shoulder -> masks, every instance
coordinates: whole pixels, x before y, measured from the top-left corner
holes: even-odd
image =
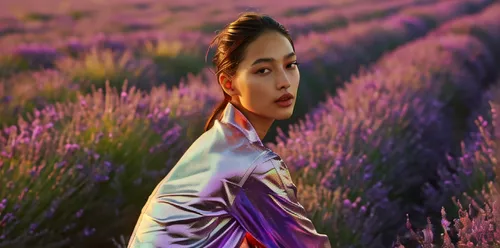
[[[273,156],[273,153],[263,147],[253,144],[237,129],[230,125],[218,122],[216,122],[213,128],[204,133],[193,143],[184,156],[188,159],[179,161],[179,163],[187,163],[192,164],[194,160],[209,166],[218,173],[214,174],[214,179],[218,176],[228,179],[244,175],[253,165],[261,163]],[[233,181],[239,183],[238,179]]]
[[[250,143],[247,138],[236,130],[232,130],[230,125],[218,125],[204,133],[190,146],[164,179],[161,183],[162,193],[177,193],[187,191],[191,192],[195,191],[200,196],[207,196],[219,194],[219,191],[237,191],[243,184],[257,167],[261,168],[265,161],[271,159],[275,154],[263,148]],[[225,194],[230,192],[222,192]]]
[[[292,201],[297,201],[296,197],[297,191],[296,185],[293,182],[289,171],[284,161],[278,156],[273,153],[270,153],[274,155],[269,156],[255,164],[252,172],[241,186],[247,193],[255,194],[274,195],[278,195],[287,198]]]

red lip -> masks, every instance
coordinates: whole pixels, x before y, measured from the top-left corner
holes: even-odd
[[[292,94],[288,93],[285,94],[284,94],[279,98],[274,102],[282,101],[285,101],[291,99],[295,98],[294,97]]]

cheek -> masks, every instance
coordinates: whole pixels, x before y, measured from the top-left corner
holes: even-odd
[[[248,91],[247,96],[249,101],[253,102],[253,104],[263,103],[265,99],[269,98],[270,92],[272,89],[268,86],[269,84],[266,85],[265,82],[258,82],[260,83],[249,84],[247,89]]]
[[[248,78],[245,83],[241,88],[241,92],[242,102],[252,106],[258,106],[266,103],[272,94],[270,93],[273,89],[271,88],[272,84],[271,82],[267,83],[265,78]]]
[[[295,91],[292,93],[296,93],[297,90],[299,86],[300,82],[300,74],[299,72],[295,72],[291,74],[289,78],[290,81],[289,81],[291,85],[290,86],[289,91]]]

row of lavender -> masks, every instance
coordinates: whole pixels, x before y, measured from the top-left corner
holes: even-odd
[[[189,30],[202,34],[207,33],[213,34],[216,29],[221,27],[235,17],[235,13],[254,10],[272,15],[290,28],[294,36],[310,32],[342,27],[358,22],[381,18],[396,13],[409,6],[434,3],[438,0],[394,0],[364,5],[361,0],[359,5],[341,6],[331,3],[325,3],[317,0],[312,2],[299,1],[286,5],[269,3],[263,4],[252,2],[252,4],[219,1],[217,6],[208,6],[202,2],[181,8],[171,5],[167,6],[159,1],[153,3],[131,4],[119,4],[118,10],[110,11],[87,8],[82,10],[68,10],[69,13],[64,13],[53,14],[36,12],[9,18],[0,19],[0,47],[10,47],[15,44],[33,41],[38,42],[42,40],[48,43],[53,43],[72,35],[80,37],[101,32],[106,32],[109,27],[109,33],[118,33],[137,34],[157,31],[172,35]],[[37,27],[31,27],[36,20],[44,24]],[[170,20],[162,23],[162,19]],[[54,38],[58,39],[53,42]]]
[[[57,69],[61,73],[37,73],[31,76],[22,74],[7,80],[3,85],[12,85],[12,89],[5,89],[4,102],[10,101],[2,114],[4,123],[13,124],[17,120],[17,113],[22,113],[51,102],[67,99],[74,99],[74,92],[78,90],[88,92],[91,84],[101,88],[107,78],[113,86],[119,87],[125,79],[143,89],[149,88],[157,82],[177,82],[187,71],[197,73],[205,66],[198,55],[202,49],[194,49],[198,43],[206,43],[207,37],[191,34],[181,36],[182,46],[177,43],[162,42],[162,38],[146,35],[138,36],[126,42],[124,37],[107,37],[101,35],[84,43],[72,41],[62,46],[60,50],[48,47],[26,46],[13,51],[12,55],[2,65],[3,73],[21,72],[25,69],[33,69],[41,67]],[[433,28],[422,24],[426,19],[439,24],[462,15],[475,12],[492,2],[487,0],[454,0],[433,5],[413,7],[402,10],[405,14],[394,16],[385,20],[353,25],[349,28],[323,34],[312,35],[297,40],[297,49],[304,66],[302,70],[303,77],[295,117],[278,125],[284,129],[301,117],[325,95],[313,96],[328,89],[331,93],[344,80],[357,71],[359,66],[374,61],[385,52],[420,36]],[[40,88],[41,94],[35,94],[25,91],[32,88]],[[421,24],[422,28],[415,30],[411,20]],[[276,133],[274,127],[269,136],[269,141],[274,139]],[[447,9],[448,15],[444,16],[437,9]],[[338,73],[335,80],[326,80],[333,77],[332,71]],[[4,116],[16,116],[16,118],[9,118]],[[65,57],[68,53],[74,56]],[[46,84],[54,82],[53,86]],[[318,84],[323,88],[318,90]]]
[[[354,24],[354,23],[363,22],[390,16],[405,10],[414,6],[433,4],[439,1],[434,0],[400,0],[396,1],[386,1],[368,5],[366,4],[362,4],[340,8],[325,8],[321,9],[318,7],[312,14],[295,16],[292,18],[283,18],[277,17],[290,30],[294,39],[300,35],[307,34],[313,32],[324,32]]]
[[[87,40],[82,43],[75,38],[58,45],[61,49],[56,49],[46,46],[21,46],[11,51],[7,46],[2,47],[9,50],[5,52],[12,54],[12,58],[6,57],[4,63],[2,70],[6,74],[12,71],[22,70],[22,67],[28,67],[25,69],[30,69],[42,67],[46,68],[55,66],[55,61],[63,55],[57,51],[74,55],[89,52],[89,48],[108,48],[114,51],[137,50],[143,50],[145,43],[152,42],[155,46],[159,39],[166,40],[179,39],[183,45],[188,45],[189,50],[204,43],[202,51],[208,42],[210,37],[190,32],[177,35],[153,33],[140,33],[133,35],[114,35],[110,37],[105,37],[101,35]],[[404,7],[415,5],[427,4],[435,2],[430,0],[420,1],[413,1],[381,3],[371,7],[370,12],[365,8],[350,8],[347,10],[337,10],[340,11],[346,11],[349,13],[360,13],[364,15],[384,17],[386,15],[375,15],[380,12],[391,14],[395,11],[402,11]],[[174,44],[173,46],[163,47],[160,52],[166,52],[170,55],[177,55],[179,48]],[[177,65],[180,61],[168,61]],[[299,47],[309,43],[307,40],[304,44],[300,44]],[[353,18],[357,20],[356,14],[352,14]],[[335,19],[339,17],[329,16],[329,18]],[[307,23],[300,22],[304,25],[313,25]],[[182,63],[183,67],[189,63]],[[139,70],[142,68],[134,68]],[[162,70],[166,69],[162,67]]]
[[[499,3],[476,15],[451,21],[426,37],[403,46],[379,60],[374,67],[356,77],[335,97],[330,97],[298,125],[292,127],[288,137],[281,138],[276,145],[268,144],[289,163],[294,175],[306,184],[322,183],[315,187],[324,187],[338,194],[334,200],[343,204],[328,203],[329,199],[316,200],[336,206],[332,213],[315,215],[316,224],[331,237],[332,244],[337,247],[348,247],[354,243],[363,247],[389,247],[397,234],[405,232],[406,213],[410,215],[417,226],[423,227],[427,216],[439,223],[441,207],[445,206],[449,213],[456,213],[450,197],[466,192],[473,196],[476,190],[480,191],[486,182],[494,179],[491,128],[491,119],[486,91],[493,80],[500,62],[499,44],[500,36]],[[326,213],[321,205],[309,206],[311,212]],[[312,198],[315,191],[307,192],[302,189],[303,199]],[[351,227],[353,232],[346,232],[345,226]]]
[[[209,40],[206,36],[190,32],[177,36],[170,34],[148,33],[123,36],[116,35],[112,36],[98,35],[90,39],[80,41],[74,39],[59,43],[55,48],[44,45],[22,45],[12,50],[7,50],[5,55],[1,58],[0,75],[8,76],[14,73],[19,73],[0,84],[0,96],[2,107],[2,124],[15,124],[18,115],[57,101],[75,99],[75,92],[79,90],[88,92],[91,85],[101,88],[107,78],[113,86],[119,87],[126,78],[130,84],[135,84],[144,89],[153,86],[153,81],[170,82],[176,82],[188,72],[197,73],[205,66],[199,56],[206,46],[201,44],[207,44]],[[377,3],[371,13],[365,8],[350,7],[340,11],[337,15],[347,15],[355,17],[359,14],[367,15],[377,12],[391,13],[405,6],[417,5],[431,3],[432,1],[411,1],[403,2]],[[49,68],[58,69],[27,74],[21,72],[40,68]],[[305,41],[298,44],[299,48],[305,46],[314,48],[314,44]],[[389,10],[383,11],[384,7]]]
[[[450,221],[447,216],[448,209],[442,208],[441,213],[442,217],[440,225],[442,229],[441,241],[434,236],[432,223],[428,220],[427,226],[420,232],[416,232],[412,226],[409,215],[407,217],[406,228],[410,231],[409,236],[415,243],[419,243],[421,247],[433,247],[436,243],[440,244],[442,248],[454,248],[455,244],[459,247],[500,247],[500,207],[500,185],[498,181],[489,183],[480,193],[476,195],[475,199],[469,196],[465,193],[463,198],[467,199],[468,206],[455,198],[453,199],[454,203],[458,208],[458,217]],[[496,164],[493,169],[498,176],[500,172],[500,166],[498,166],[498,161],[500,154],[500,145],[499,141],[500,133],[500,116],[498,111],[500,110],[500,77],[498,77],[489,93],[489,103],[491,107],[491,123],[485,124],[490,130],[483,130],[482,136],[487,138],[484,141],[488,142],[487,148],[492,149],[493,153],[486,154],[486,159]],[[400,243],[399,236],[394,245],[396,248],[406,248]],[[462,25],[462,28],[474,28],[474,25]],[[470,18],[470,22],[476,21]],[[455,27],[459,28],[460,24]]]
[[[123,42],[103,36],[98,36],[88,44],[76,42],[71,43],[61,51],[45,46],[20,46],[18,50],[14,50],[12,56],[7,56],[2,65],[5,73],[4,78],[0,83],[0,125],[8,125],[16,123],[19,114],[24,114],[33,110],[42,108],[50,103],[75,100],[77,92],[89,93],[93,87],[102,89],[107,80],[114,87],[121,88],[124,82],[128,80],[128,85],[135,85],[139,88],[149,90],[156,84],[151,82],[156,79],[168,82],[178,81],[183,71],[198,72],[205,66],[193,50],[184,51],[195,46],[184,43],[188,48],[181,46],[179,42],[162,41],[157,43],[146,40],[153,37],[139,37],[135,40],[136,50],[130,49]],[[188,36],[180,38],[187,39],[193,38],[191,42],[199,41],[202,37]],[[26,71],[35,70],[40,67],[47,68],[40,71]],[[70,56],[64,54],[69,52]]]
[[[334,30],[326,33],[312,33],[296,40],[297,46],[297,52],[301,61],[301,84],[298,95],[296,108],[291,119],[274,124],[264,142],[274,142],[277,132],[277,127],[287,131],[290,124],[294,124],[301,119],[314,107],[320,102],[326,99],[327,94],[335,94],[336,90],[343,87],[346,80],[359,71],[362,67],[374,62],[385,53],[394,49],[399,46],[423,36],[436,27],[456,18],[466,15],[476,13],[494,2],[489,0],[451,0],[423,6],[410,7],[397,14],[384,19],[360,24],[354,24],[345,29]],[[315,46],[302,45],[309,43]]]
[[[159,180],[166,175],[195,137],[189,137],[194,130],[190,129],[190,125],[201,126],[200,116],[207,116],[211,106],[215,105],[216,97],[208,95],[216,90],[193,78],[189,88],[181,87],[177,89],[155,88],[148,94],[131,89],[120,91],[106,87],[106,95],[100,90],[88,95],[77,94],[77,102],[57,103],[35,113],[30,120],[3,130],[0,140],[0,184],[6,186],[0,188],[0,194],[3,198],[0,205],[0,247],[28,247],[32,246],[59,247],[75,244],[80,247],[110,246],[109,238],[122,233],[130,233],[146,198]]]
[[[155,31],[174,33],[190,30],[202,33],[212,33],[234,18],[235,13],[252,10],[269,14],[277,18],[291,29],[294,36],[313,31],[318,31],[348,26],[352,23],[376,19],[393,14],[409,6],[436,2],[438,0],[394,0],[374,3],[366,5],[359,1],[360,5],[340,6],[336,4],[317,1],[312,2],[308,1],[298,1],[286,5],[269,3],[235,3],[231,1],[218,1],[217,6],[209,6],[202,1],[181,7],[170,5],[166,6],[160,0],[153,3],[129,4],[122,4],[112,11],[101,8],[86,8],[79,10],[67,10],[67,13],[59,13],[55,14],[40,12],[29,12],[14,18],[0,19],[0,36],[9,36],[5,39],[0,39],[0,46],[8,47],[12,44],[33,40],[37,41],[44,40],[49,41],[57,37],[72,35],[81,36],[103,32],[137,33]],[[204,22],[199,22],[201,16]]]

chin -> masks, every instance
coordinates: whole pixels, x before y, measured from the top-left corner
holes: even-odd
[[[293,112],[293,106],[289,107],[291,108],[282,109],[276,113],[274,115],[274,119],[277,120],[284,120],[288,119],[292,116]]]

